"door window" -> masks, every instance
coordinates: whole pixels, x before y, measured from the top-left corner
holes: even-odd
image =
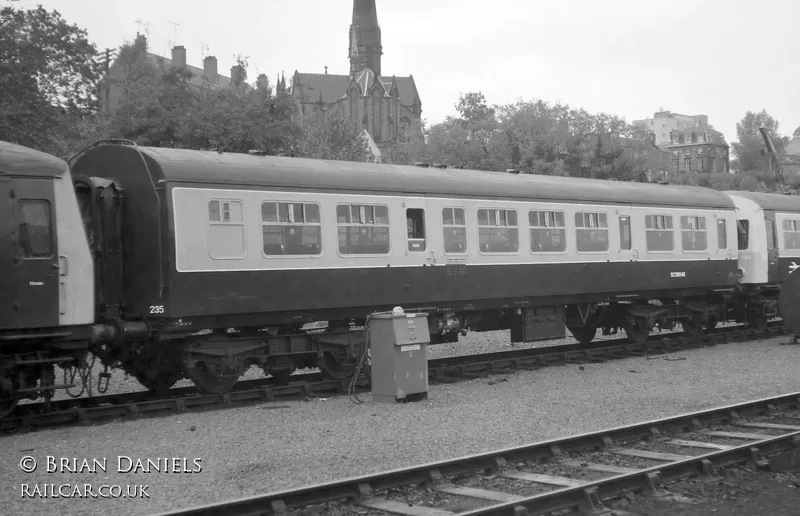
[[[23,199],[18,202],[19,218],[19,230],[18,235],[19,245],[23,258],[47,258],[53,255],[51,204],[46,200]]]
[[[620,242],[620,250],[631,250],[632,246],[631,236],[630,217],[628,216],[619,216]]]
[[[408,249],[410,251],[425,251],[426,247],[425,236],[424,213],[424,209],[407,209],[407,227]]]
[[[767,246],[768,250],[776,249],[776,241],[775,234],[774,221],[770,220],[766,220],[767,242]]]

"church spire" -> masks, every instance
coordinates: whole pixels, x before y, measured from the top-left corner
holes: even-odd
[[[350,44],[349,49],[350,73],[353,77],[366,67],[370,68],[376,76],[381,76],[381,58],[382,52],[381,33],[377,18],[375,0],[354,0],[352,20],[349,37]]]

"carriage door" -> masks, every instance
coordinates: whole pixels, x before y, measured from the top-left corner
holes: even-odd
[[[638,261],[639,253],[633,236],[632,217],[631,209],[628,207],[621,207],[616,210],[617,216],[617,232],[619,240],[619,256],[621,260],[628,261]]]
[[[59,325],[59,284],[58,255],[56,245],[53,179],[23,178],[13,178],[11,194],[13,209],[12,229],[13,251],[10,275],[16,282],[16,298],[11,305],[16,314],[17,328],[53,327]]]
[[[774,215],[774,211],[765,211],[767,250],[767,258],[768,262],[767,275],[767,283],[780,283],[779,270],[779,253]]]
[[[435,263],[435,252],[430,248],[426,225],[426,215],[424,207],[424,201],[406,201],[404,204],[407,228],[407,255],[416,263],[422,262],[431,265]]]
[[[11,189],[10,179],[0,174],[0,329],[16,327],[17,319],[17,313],[13,308],[17,295],[17,284],[16,279],[12,274],[12,261],[15,255],[16,244],[15,235],[12,235],[13,221],[12,198],[10,197]]]

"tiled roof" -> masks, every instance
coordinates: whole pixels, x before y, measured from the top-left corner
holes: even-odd
[[[688,128],[676,130],[675,133],[682,133],[686,135],[691,135],[693,132],[699,134],[706,133],[708,136],[708,141],[704,142],[700,141],[696,142],[687,142],[682,145],[692,144],[710,143],[723,146],[728,146],[722,133],[708,127],[702,127],[696,126]],[[681,145],[678,143],[674,143],[670,145]]]
[[[301,96],[309,101],[317,101],[322,95],[322,102],[328,104],[333,103],[344,97],[351,82],[351,76],[343,75],[308,73],[297,73],[293,87],[298,89]],[[392,82],[396,81],[401,103],[408,106],[412,105],[418,96],[413,76],[405,77],[394,77],[378,76],[378,80],[383,87],[387,95],[391,93]],[[376,75],[367,67],[359,73],[355,79],[363,94],[370,90]]]
[[[321,94],[323,103],[334,103],[343,97],[350,83],[351,79],[349,75],[320,74],[314,73],[296,73],[293,88],[298,91],[302,97],[310,101],[317,101]]]
[[[163,66],[166,71],[172,67],[172,59],[147,52],[147,60],[158,67]],[[193,76],[190,82],[199,85],[201,84],[205,74],[204,70],[205,69],[190,65],[187,63],[186,68],[192,72]],[[222,88],[229,86],[231,82],[231,78],[218,73],[217,85]]]

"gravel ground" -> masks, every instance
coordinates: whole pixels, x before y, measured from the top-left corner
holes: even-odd
[[[373,403],[368,393],[362,397],[364,404],[354,404],[345,397],[262,405],[81,428],[77,427],[0,438],[3,459],[0,463],[0,500],[5,514],[147,514],[272,491],[523,444],[783,393],[798,391],[799,347],[782,345],[789,339],[783,336],[754,343],[737,343],[673,354],[671,360],[635,358],[581,366],[565,366],[431,387],[428,401],[396,405]],[[148,499],[83,500],[79,499],[22,499],[22,483],[29,487],[44,484],[87,484],[148,485]],[[160,457],[178,458],[201,459],[201,473],[118,473],[117,456],[155,460]],[[108,460],[106,472],[46,473],[46,457]],[[41,466],[34,473],[24,474],[18,464],[26,454],[35,457]]]

